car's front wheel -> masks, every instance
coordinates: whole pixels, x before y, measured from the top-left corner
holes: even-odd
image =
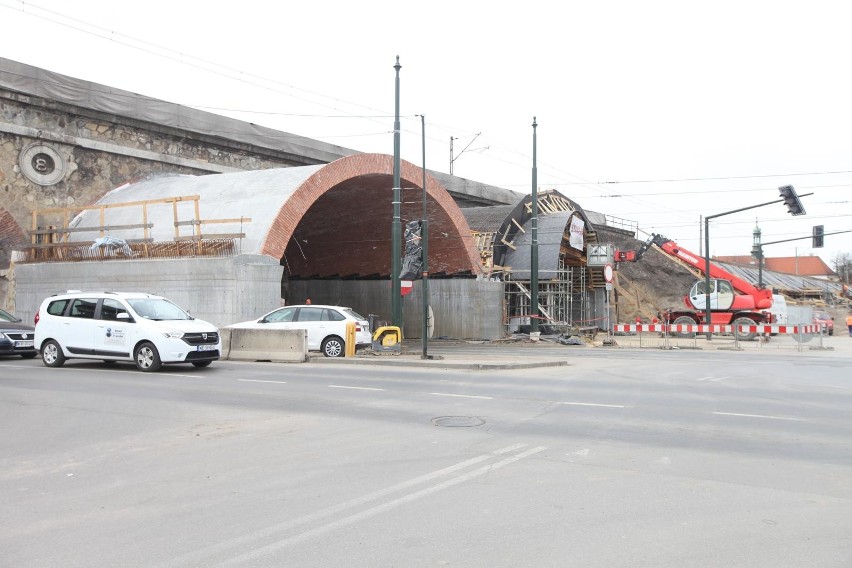
[[[341,357],[345,355],[345,342],[340,337],[334,336],[329,336],[321,343],[321,351],[325,357]]]
[[[59,344],[53,340],[49,340],[43,344],[41,350],[42,359],[45,365],[49,367],[60,367],[64,364],[66,359]]]
[[[153,372],[159,370],[162,364],[159,354],[155,346],[149,342],[144,342],[137,347],[134,353],[134,360],[137,367],[140,371],[147,372]]]

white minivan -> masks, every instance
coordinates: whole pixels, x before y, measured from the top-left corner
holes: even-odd
[[[101,292],[70,292],[49,297],[43,301],[35,317],[34,341],[45,365],[51,367],[61,367],[67,359],[73,358],[101,360],[105,362],[132,361],[140,371],[157,371],[163,364],[188,363],[198,367],[206,367],[221,356],[221,344],[218,329],[210,323],[195,318],[164,297],[143,293]]]

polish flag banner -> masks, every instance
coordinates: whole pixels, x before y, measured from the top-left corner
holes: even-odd
[[[410,293],[413,289],[413,280],[400,280],[400,286],[401,296],[404,296]]]

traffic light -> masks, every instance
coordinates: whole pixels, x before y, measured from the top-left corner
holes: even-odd
[[[812,234],[812,248],[822,248],[824,240],[824,226],[820,225],[813,227]]]
[[[788,185],[779,187],[779,193],[788,209],[788,212],[793,216],[806,214],[805,210],[793,186],[791,185]]]

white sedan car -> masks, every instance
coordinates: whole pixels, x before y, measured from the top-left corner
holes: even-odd
[[[251,320],[230,325],[229,328],[268,329],[307,329],[307,348],[312,351],[320,351],[327,357],[342,357],[345,353],[346,324],[351,321],[355,323],[356,348],[371,345],[371,336],[368,320],[350,308],[346,307],[326,305],[292,305],[277,309],[256,320]]]

